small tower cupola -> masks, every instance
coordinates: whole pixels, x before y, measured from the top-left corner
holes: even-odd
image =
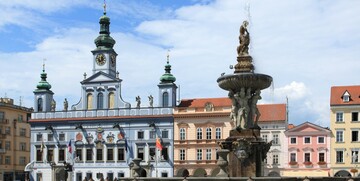
[[[160,83],[158,84],[159,90],[159,107],[175,107],[176,105],[176,95],[177,87],[175,83],[176,79],[171,73],[171,66],[169,63],[169,54],[168,52],[167,59],[167,63],[165,66],[165,72],[160,78]]]
[[[100,26],[100,30],[99,35],[94,41],[97,47],[97,49],[101,50],[102,49],[112,49],[116,42],[110,35],[110,19],[107,15],[106,17],[106,4],[104,4],[104,11],[103,16],[100,17],[100,21],[99,22]]]
[[[33,92],[35,97],[34,98],[34,111],[37,112],[46,112],[51,111],[51,103],[53,100],[53,95],[54,93],[50,90],[51,88],[50,82],[49,84],[46,79],[47,78],[47,74],[45,71],[45,64],[43,64],[43,69],[41,75],[41,81],[36,85],[37,89]]]

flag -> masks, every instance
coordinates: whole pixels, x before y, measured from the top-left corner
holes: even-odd
[[[128,145],[126,137],[125,139],[125,150],[127,153],[128,149]]]
[[[159,148],[157,149],[162,150],[163,147],[162,147],[161,143],[160,138],[156,138],[156,148]]]
[[[68,152],[71,153],[72,153],[72,152],[71,139],[68,144]]]
[[[43,140],[42,140],[40,148],[40,152],[43,152],[45,146]]]

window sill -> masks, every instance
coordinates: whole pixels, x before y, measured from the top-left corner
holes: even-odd
[[[343,141],[341,142],[334,142],[337,143],[344,144],[346,142]]]
[[[345,124],[345,122],[343,121],[337,121],[334,123],[339,124]]]
[[[334,164],[346,164],[343,162],[337,162]]]

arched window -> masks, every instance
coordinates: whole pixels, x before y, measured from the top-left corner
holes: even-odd
[[[206,128],[206,139],[210,140],[211,138],[211,133],[212,129],[210,128]]]
[[[186,138],[186,133],[184,128],[180,128],[180,140],[185,140]]]
[[[101,93],[99,93],[97,97],[97,109],[103,109],[103,103],[104,99],[103,98],[103,94]]]
[[[166,92],[164,92],[163,95],[163,107],[168,107],[169,106],[168,102],[169,104],[169,94]]]
[[[86,105],[87,103],[87,109],[92,109],[93,108],[92,104],[93,106],[93,96],[90,92],[88,95],[87,93],[87,100]]]
[[[37,104],[38,112],[42,112],[43,110],[43,102],[42,98],[39,98],[37,102]]]
[[[202,139],[202,129],[201,128],[197,128],[197,139]]]
[[[108,107],[109,109],[113,109],[115,106],[115,94],[112,92],[110,92],[108,96]]]
[[[216,139],[221,139],[221,128],[216,128]]]

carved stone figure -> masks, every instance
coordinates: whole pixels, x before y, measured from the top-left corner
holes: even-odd
[[[251,99],[251,104],[252,118],[254,119],[256,115],[255,124],[255,125],[259,125],[257,124],[259,119],[261,115],[257,107],[257,103],[259,99],[260,100],[263,98],[260,95],[261,91],[258,89],[257,89],[254,94],[252,98]]]
[[[248,47],[250,43],[250,36],[248,31],[247,30],[248,22],[246,21],[244,21],[240,28],[240,32],[239,41],[240,45],[237,48],[238,57],[239,56],[244,56],[249,55],[248,50],[249,49]]]
[[[68,102],[66,98],[65,99],[63,105],[64,103],[64,111],[67,111],[68,109]]]
[[[153,107],[153,96],[151,94],[149,97],[148,95],[149,101],[149,107]]]
[[[137,104],[136,108],[140,108],[141,100],[140,96],[137,96],[136,99]]]
[[[237,114],[238,112],[238,108],[237,101],[234,96],[234,92],[231,90],[230,89],[228,96],[231,100],[232,102],[232,106],[230,115],[230,119],[235,122],[235,125],[237,128],[238,124],[237,122],[238,122],[237,118],[238,118]]]
[[[242,120],[244,120],[244,128],[248,128],[247,117],[248,119],[249,108],[248,101],[250,97],[245,92],[245,88],[241,88],[240,91],[241,92],[236,93],[234,96],[238,103],[238,107],[237,120],[237,127],[242,128],[241,125]]]
[[[56,103],[54,99],[53,99],[51,103],[51,111],[55,111],[56,107]]]

